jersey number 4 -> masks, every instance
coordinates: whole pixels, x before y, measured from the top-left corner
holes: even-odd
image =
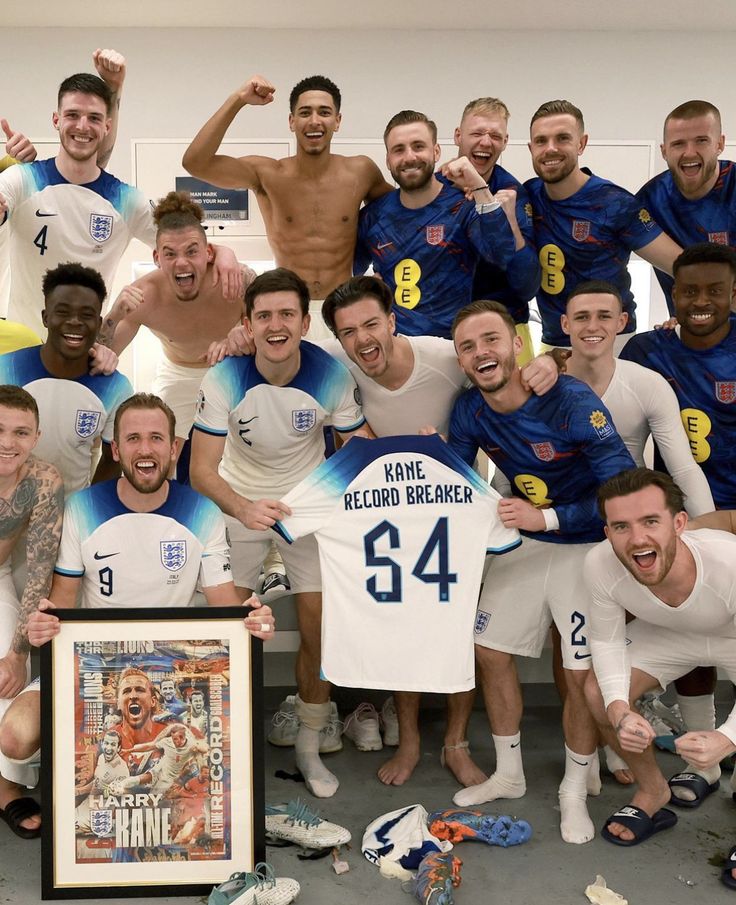
[[[48,247],[46,239],[47,239],[47,234],[48,226],[44,225],[33,241],[33,244],[38,248],[41,255],[43,256]]]
[[[402,603],[402,566],[390,557],[376,554],[376,543],[386,535],[389,549],[398,551],[400,547],[400,536],[399,529],[387,520],[383,520],[364,536],[365,567],[376,567],[387,568],[390,585],[389,591],[379,589],[379,574],[373,574],[366,581],[367,592],[379,603]],[[435,524],[412,570],[411,574],[424,583],[437,585],[439,602],[450,602],[450,585],[457,582],[457,574],[450,572],[448,542],[448,521],[446,517],[440,517]],[[432,572],[428,571],[428,566],[436,553],[436,571]]]

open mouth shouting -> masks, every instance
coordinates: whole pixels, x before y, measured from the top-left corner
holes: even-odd
[[[368,364],[376,363],[379,359],[381,354],[381,348],[377,343],[373,343],[357,351],[361,360]]]
[[[632,562],[636,565],[637,569],[643,572],[652,572],[656,566],[657,558],[657,551],[653,548],[647,548],[631,553]]]
[[[186,291],[193,289],[195,285],[195,274],[191,271],[184,272],[175,273],[175,281],[178,289]]]

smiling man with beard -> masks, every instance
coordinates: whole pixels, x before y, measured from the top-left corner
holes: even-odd
[[[688,533],[682,493],[669,476],[643,468],[622,473],[601,486],[598,498],[608,540],[594,548],[585,559],[585,579],[591,595],[591,646],[594,674],[590,674],[585,693],[601,729],[627,761],[639,785],[632,802],[610,817],[602,834],[608,841],[627,847],[677,823],[675,814],[663,808],[669,802],[678,803],[655,761],[652,744],[656,732],[631,704],[644,692],[662,688],[702,663],[721,667],[732,681],[736,678],[736,646],[734,578],[736,538],[726,532],[704,529]],[[718,789],[719,761],[736,750],[736,708],[718,729],[691,731],[676,739],[676,750],[688,763],[689,772],[678,775],[679,780],[698,788],[701,800]],[[626,613],[637,617],[626,625]]]
[[[44,307],[41,316],[49,334],[43,345],[26,348],[0,356],[0,382],[24,387],[36,399],[43,429],[36,451],[40,458],[56,466],[62,476],[67,494],[89,485],[93,450],[98,439],[102,439],[102,454],[92,480],[96,482],[117,476],[121,472],[111,452],[114,418],[118,405],[133,393],[129,380],[117,371],[107,375],[90,373],[90,355],[101,321],[100,313],[106,294],[105,282],[97,271],[74,263],[66,263],[46,272],[43,282]]]
[[[729,160],[718,160],[725,147],[720,111],[713,104],[703,100],[690,100],[677,107],[665,118],[663,140],[659,148],[669,170],[655,176],[638,191],[637,198],[651,213],[661,227],[683,248],[703,241],[732,246],[736,245],[736,164]],[[674,314],[673,278],[658,269],[655,274],[664,293],[670,314]]]
[[[584,701],[583,688],[590,661],[588,645],[588,596],[580,575],[586,552],[604,535],[594,500],[600,482],[634,465],[602,402],[585,384],[563,375],[548,393],[537,398],[523,385],[516,358],[523,345],[509,312],[499,302],[477,301],[460,310],[452,327],[460,365],[476,387],[459,398],[451,416],[449,445],[471,466],[480,447],[510,481],[514,496],[499,502],[499,515],[505,527],[518,528],[524,537],[521,547],[491,561],[480,598],[475,629],[476,655],[496,753],[496,772],[485,782],[459,791],[453,799],[461,808],[497,799],[522,797],[526,790],[521,751],[520,728],[523,706],[514,656],[540,657],[551,622],[560,630],[567,693],[562,716],[565,745],[565,776],[559,788],[562,839],[578,845],[592,840],[595,831],[586,808],[586,794],[595,769],[596,729]]]
[[[537,301],[543,326],[542,342],[555,346],[569,346],[569,340],[559,326],[569,292],[581,281],[600,279],[612,282],[622,295],[623,307],[629,318],[623,332],[632,334],[636,329],[635,306],[627,265],[632,251],[654,266],[670,274],[673,261],[681,249],[665,234],[646,208],[628,191],[580,167],[579,160],[588,142],[581,111],[568,100],[553,100],[541,105],[531,118],[529,148],[536,177],[524,183],[531,201],[535,243],[539,253],[542,275]]]
[[[405,109],[391,118],[384,132],[387,166],[399,188],[365,206],[360,215],[354,267],[354,274],[363,274],[370,264],[392,290],[398,331],[406,335],[434,335],[449,339],[453,319],[458,310],[471,300],[475,268],[480,257],[502,269],[506,268],[524,241],[518,229],[513,233],[510,220],[515,223],[516,192],[504,189],[493,195],[484,179],[467,157],[459,157],[444,166],[442,172],[454,185],[449,185],[435,177],[434,170],[440,155],[436,125],[422,113]]]

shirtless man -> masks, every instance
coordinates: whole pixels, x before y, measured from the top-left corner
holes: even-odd
[[[193,175],[225,188],[248,188],[254,190],[266,227],[267,236],[277,265],[298,273],[308,284],[312,305],[312,317],[319,313],[321,305],[315,303],[351,276],[358,221],[358,212],[362,202],[378,198],[391,190],[374,162],[362,155],[347,157],[330,153],[330,143],[341,122],[339,88],[324,76],[311,76],[299,82],[290,93],[289,127],[296,137],[297,155],[278,160],[254,155],[238,158],[217,153],[228,128],[242,108],[248,105],[263,106],[274,101],[275,87],[261,75],[254,75],[232,94],[194,138],[182,161],[184,168]]]
[[[212,284],[213,250],[201,225],[204,215],[202,209],[184,193],[171,192],[156,205],[153,216],[157,231],[153,258],[158,268],[123,289],[103,321],[100,339],[119,354],[130,344],[141,326],[147,326],[161,342],[163,353],[152,389],[172,408],[176,417],[177,453],[186,440],[193,424],[198,391],[207,368],[208,352],[211,344],[227,335],[228,331],[241,320],[244,310],[242,299],[236,303],[226,298],[221,283]],[[246,286],[255,275],[251,272],[246,281]]]
[[[0,387],[0,648],[0,713],[4,713],[11,701],[26,684],[30,674],[26,625],[39,600],[48,593],[60,537],[63,505],[63,485],[56,468],[31,456],[39,437],[38,408],[32,396],[20,387],[4,385]],[[33,838],[40,833],[40,808],[32,798],[22,796],[21,786],[35,785],[36,771],[32,767],[11,763],[0,753],[0,816],[20,838]],[[19,605],[11,576],[11,553],[19,538],[27,528],[28,576]]]

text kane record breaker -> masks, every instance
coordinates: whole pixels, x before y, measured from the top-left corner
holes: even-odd
[[[338,685],[389,690],[453,693],[474,688],[473,625],[486,552],[503,553],[521,544],[517,530],[504,528],[497,514],[499,496],[438,437],[405,436],[368,440],[355,437],[282,498],[294,513],[273,526],[288,542],[313,532],[318,542],[323,584],[322,671],[326,679]]]

